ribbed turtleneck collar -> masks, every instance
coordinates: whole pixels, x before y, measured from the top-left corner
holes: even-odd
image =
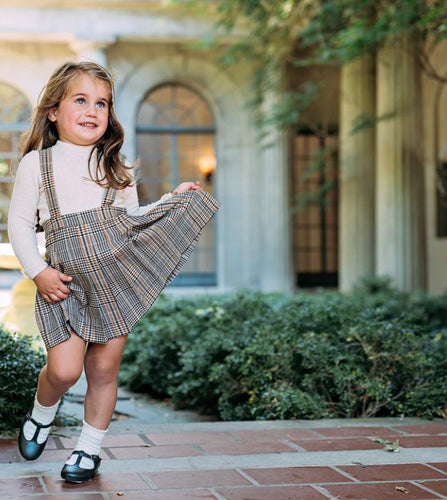
[[[65,142],[58,140],[53,147],[59,152],[70,155],[75,156],[83,156],[81,157],[89,156],[94,146],[95,145],[83,146]]]

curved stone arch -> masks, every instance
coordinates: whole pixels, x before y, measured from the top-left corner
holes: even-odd
[[[32,104],[29,95],[14,82],[9,81],[7,78],[0,78],[0,86],[10,87],[12,93],[16,93],[18,97],[22,98],[24,103],[28,104],[28,111],[27,109],[28,114],[27,119],[31,118],[29,117],[32,110]],[[10,105],[11,103],[9,100],[8,102]],[[25,123],[25,120],[22,121]]]
[[[218,288],[225,290],[253,286],[257,279],[260,245],[255,244],[259,235],[259,209],[258,205],[261,177],[259,172],[260,154],[256,145],[256,132],[253,127],[251,114],[246,105],[250,96],[249,77],[245,74],[238,74],[234,77],[220,68],[216,63],[191,57],[177,55],[172,57],[158,58],[149,61],[139,67],[131,69],[117,84],[117,114],[126,132],[124,150],[130,161],[135,161],[137,156],[136,121],[140,105],[148,92],[166,83],[182,84],[197,92],[208,104],[215,121],[216,158],[218,167],[216,173],[216,195],[222,205],[219,211],[216,237],[217,247],[217,278]]]
[[[15,90],[25,98],[29,104],[32,109],[36,98],[36,92],[32,89],[27,86],[25,82],[20,82],[13,78],[10,78],[7,74],[3,73],[0,79],[0,83],[8,85]]]
[[[166,58],[159,58],[149,61],[135,70],[119,83],[117,90],[117,114],[126,131],[125,149],[129,157],[135,159],[136,155],[135,125],[139,107],[148,92],[164,84],[173,82],[187,86],[196,91],[207,103],[215,120],[215,125],[218,132],[218,143],[220,147],[229,144],[233,145],[239,143],[243,135],[240,131],[247,130],[247,121],[241,111],[246,101],[237,85],[230,80],[229,76],[220,70],[217,65],[210,62],[192,58],[185,59],[181,56]],[[240,120],[231,120],[231,116],[239,116]]]
[[[174,80],[166,80],[159,84],[151,88],[143,95],[141,100],[138,105],[137,110],[135,117],[135,124],[138,120],[138,114],[140,107],[144,102],[147,97],[158,90],[164,87],[168,87],[172,85],[178,86],[183,88],[195,95],[201,101],[206,105],[209,111],[212,118],[212,123],[215,128],[217,128],[217,122],[215,114],[216,108],[215,103],[211,96],[205,95],[202,89],[198,87],[189,81],[182,79],[178,78]],[[210,103],[210,96],[212,101]]]

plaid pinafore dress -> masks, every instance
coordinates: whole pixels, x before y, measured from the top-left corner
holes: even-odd
[[[97,208],[75,213],[62,215],[57,202],[53,173],[51,148],[40,151],[41,175],[51,218],[43,223],[46,240],[46,259],[49,265],[73,278],[66,286],[71,290],[68,298],[55,304],[48,304],[37,291],[36,302],[36,319],[47,350],[64,341],[74,332],[87,342],[104,343],[117,336],[128,334],[133,327],[148,310],[164,288],[176,275],[189,256],[203,228],[216,212],[220,204],[209,194],[203,191],[191,191],[174,196],[141,216],[128,215],[126,209],[113,206],[116,190],[111,188],[105,189],[102,205]]]

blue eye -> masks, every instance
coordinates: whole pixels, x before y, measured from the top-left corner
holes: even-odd
[[[78,104],[82,104],[81,105],[85,104],[85,102],[86,102],[84,98],[80,97],[78,98],[77,98],[75,102]]]
[[[97,103],[97,107],[101,109],[105,108],[106,107],[106,103],[102,101],[100,101]]]

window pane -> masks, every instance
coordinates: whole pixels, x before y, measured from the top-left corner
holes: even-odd
[[[202,183],[206,181],[207,172],[213,172],[215,167],[214,136],[210,134],[183,134],[178,136],[178,147],[181,152],[179,156],[179,182],[190,180],[200,180]]]
[[[214,123],[210,110],[207,104],[196,92],[181,85],[173,84],[160,87],[149,93],[144,100],[140,108],[138,118],[137,125],[142,126],[181,127],[213,127]]]

